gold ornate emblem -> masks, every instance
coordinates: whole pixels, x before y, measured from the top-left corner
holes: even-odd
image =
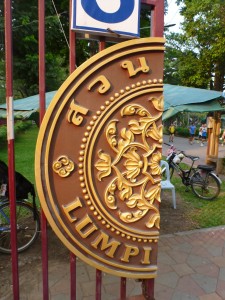
[[[136,222],[145,216],[149,210],[154,211],[146,223],[146,227],[151,228],[155,225],[158,229],[160,216],[157,206],[154,205],[155,201],[160,202],[160,185],[159,185],[161,170],[159,165],[161,158],[161,152],[153,153],[156,148],[161,148],[162,140],[162,124],[158,128],[155,121],[161,117],[161,113],[153,117],[142,105],[126,105],[121,111],[121,116],[127,116],[138,115],[140,120],[131,119],[128,124],[128,128],[122,128],[118,138],[116,123],[117,124],[116,120],[110,121],[106,128],[106,138],[108,143],[115,154],[113,161],[108,153],[98,152],[99,159],[95,165],[98,171],[98,180],[101,180],[114,172],[115,175],[108,185],[105,192],[105,201],[109,209],[118,209],[116,197],[118,191],[118,200],[125,202],[129,211],[119,212],[119,218],[126,223]],[[124,159],[125,171],[122,171],[118,164]],[[150,146],[147,140],[149,137],[153,138],[155,142],[153,146]],[[140,141],[135,137],[141,135]],[[134,191],[139,189],[137,193]],[[132,213],[131,209],[135,209]]]
[[[154,278],[157,272],[157,248],[160,224],[160,189],[161,171],[160,166],[162,142],[163,82],[163,60],[164,40],[160,38],[149,38],[124,42],[104,50],[79,67],[65,82],[56,94],[47,111],[39,133],[36,154],[36,180],[38,193],[42,207],[52,228],[69,250],[94,267],[119,276],[137,278]]]
[[[58,174],[58,175],[62,177],[66,177],[70,175],[70,174],[74,169],[74,163],[66,156],[61,155],[53,164],[53,168],[54,172]]]

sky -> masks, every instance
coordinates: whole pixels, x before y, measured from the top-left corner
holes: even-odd
[[[168,0],[168,12],[166,16],[165,17],[164,21],[165,25],[173,24],[177,24],[174,26],[169,28],[170,32],[180,32],[180,23],[182,22],[182,18],[179,13],[179,7],[175,4],[176,0]]]

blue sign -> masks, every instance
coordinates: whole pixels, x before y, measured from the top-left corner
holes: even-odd
[[[72,29],[86,33],[90,33],[96,35],[115,35],[123,37],[139,37],[140,23],[140,0],[91,0],[73,0],[72,7]]]

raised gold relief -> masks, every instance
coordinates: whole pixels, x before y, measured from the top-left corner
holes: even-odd
[[[110,210],[118,210],[117,201],[123,201],[126,205],[128,211],[119,212],[119,216],[120,220],[126,223],[136,222],[145,216],[150,210],[153,212],[148,220],[145,224],[149,229],[155,226],[159,228],[160,217],[158,207],[155,203],[160,201],[160,179],[161,170],[159,165],[161,158],[161,152],[157,151],[157,148],[162,148],[162,125],[157,126],[156,122],[161,116],[161,111],[157,116],[152,116],[145,108],[140,105],[133,104],[125,106],[121,110],[121,117],[138,116],[139,119],[131,118],[128,123],[129,128],[122,128],[118,133],[117,126],[118,120],[113,120],[109,122],[106,128],[106,139],[109,145],[115,154],[112,159],[109,154],[99,150],[98,154],[99,160],[94,164],[98,171],[97,175],[99,181],[106,177],[110,176],[111,180],[106,189],[105,194],[105,202]],[[155,141],[150,146],[148,142],[149,137]],[[121,162],[123,165],[123,171],[121,168]]]
[[[141,67],[139,67],[135,69],[135,67],[133,63],[129,60],[122,63],[122,68],[127,69],[130,77],[134,76],[139,72],[148,73],[150,69],[148,65],[147,64],[146,59],[145,57],[141,57],[139,58],[138,58],[140,66]]]
[[[158,98],[156,97],[152,97],[148,100],[151,101],[154,107],[158,110],[162,112],[164,111],[164,101],[163,96],[162,96]]]
[[[76,104],[73,99],[70,105],[70,107],[67,118],[68,122],[78,126],[82,123],[83,119],[83,116],[80,115],[86,115],[88,111],[89,110],[81,106]]]
[[[91,90],[93,86],[100,83],[100,87],[98,88],[98,92],[101,94],[103,94],[107,92],[110,88],[110,86],[111,86],[109,81],[108,80],[105,76],[102,75],[98,77],[89,85],[88,90]]]
[[[72,160],[71,160],[66,156],[61,156],[55,161],[54,161],[53,165],[53,169],[55,173],[56,173],[61,177],[68,177],[70,174],[74,169],[74,164]]]
[[[91,58],[75,70],[62,85],[49,105],[39,133],[35,162],[37,188],[42,207],[50,225],[66,247],[78,257],[92,266],[116,276],[142,279],[155,278],[157,274],[157,256],[160,220],[159,210],[160,204],[160,185],[161,175],[160,165],[162,142],[162,124],[161,117],[163,110],[163,62],[164,38],[145,38],[132,40],[109,47]]]

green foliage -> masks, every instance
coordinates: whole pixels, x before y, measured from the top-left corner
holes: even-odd
[[[23,132],[24,132],[32,126],[32,121],[16,121],[15,123],[14,130],[15,138],[17,138],[17,134]],[[0,125],[0,145],[8,144],[7,143],[7,127],[6,125],[2,125],[1,127]]]
[[[14,128],[15,133],[25,132],[25,130],[29,129],[32,125],[32,121],[25,121],[19,120],[21,121],[16,121]]]
[[[6,142],[7,136],[7,126],[3,125],[1,126],[0,127],[0,145],[3,144],[4,144],[5,140]]]
[[[225,37],[224,33],[225,21],[224,15],[225,11],[225,2],[221,0],[217,0],[213,2],[209,0],[195,0],[191,1],[187,0],[178,0],[177,3],[182,5],[180,10],[184,20],[182,25],[183,33],[181,34],[171,34],[166,36],[167,40],[167,47],[165,65],[165,82],[173,83],[188,86],[203,88],[207,88],[222,91],[224,86],[225,64]]]
[[[184,137],[188,137],[189,135],[189,129],[184,127],[177,127],[176,130],[175,134],[178,136]]]
[[[189,136],[189,132],[188,128],[180,127],[176,127],[175,134],[175,136],[186,137],[188,137]],[[169,132],[168,127],[164,127],[164,134],[169,134]]]
[[[34,112],[30,115],[29,120],[30,120],[34,121],[37,126],[39,127],[40,116],[39,111],[36,111]]]
[[[38,60],[39,56],[38,43],[38,2],[34,0],[29,1],[23,0],[12,2],[13,32],[13,63],[14,89],[13,93],[15,99],[25,97],[39,93],[38,84],[39,80],[38,69]],[[46,42],[45,47],[46,91],[51,91],[59,88],[68,75],[68,64],[69,50],[64,35],[65,31],[68,41],[69,23],[68,15],[69,1],[54,0],[58,11],[62,14],[59,15],[64,31],[63,33],[58,17],[54,8],[51,0],[45,2],[45,32]],[[0,95],[4,95],[5,83],[5,75],[2,67],[5,63],[4,20],[3,10],[4,1],[0,1]]]
[[[16,170],[25,176],[29,180],[34,184],[34,158],[36,142],[38,133],[38,129],[36,125],[33,125],[31,121],[27,122],[18,122],[15,127],[15,166]],[[0,153],[0,159],[8,163],[7,148],[7,141],[3,146],[0,139],[1,150]],[[0,128],[1,129],[2,125]]]

